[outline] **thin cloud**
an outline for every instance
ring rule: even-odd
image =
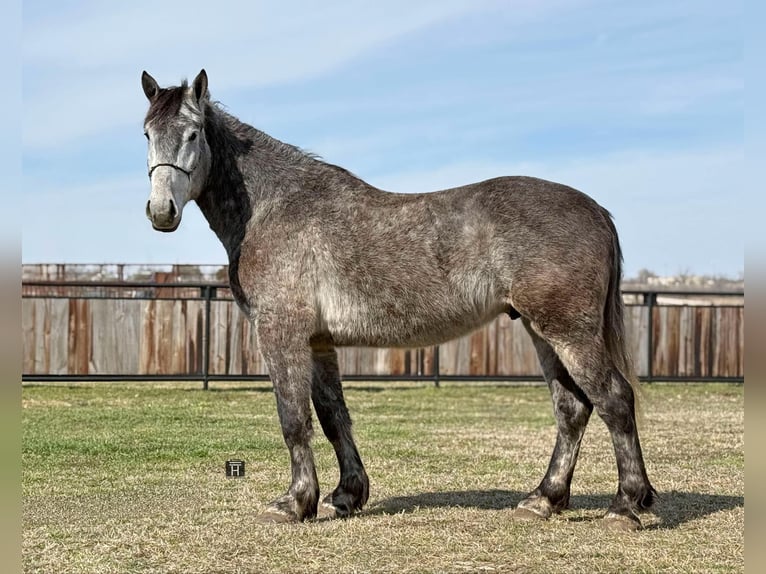
[[[60,146],[74,139],[134,122],[141,97],[138,82],[140,70],[147,68],[163,83],[177,83],[179,73],[194,74],[203,66],[213,72],[217,93],[244,87],[262,87],[316,78],[395,38],[481,8],[484,3],[465,0],[411,3],[402,1],[368,4],[363,9],[353,2],[321,4],[310,2],[256,3],[246,2],[228,3],[212,15],[210,3],[172,2],[130,2],[108,10],[105,4],[87,15],[76,13],[53,22],[30,23],[25,30],[24,61],[28,87],[25,94],[24,148],[29,149]],[[226,23],[214,23],[222,17]]]

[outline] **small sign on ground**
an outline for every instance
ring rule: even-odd
[[[242,460],[227,460],[225,466],[226,476],[234,478],[240,478],[245,476],[245,462]]]

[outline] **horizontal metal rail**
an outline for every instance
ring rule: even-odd
[[[202,382],[206,379],[210,382],[228,382],[271,381],[268,374],[225,374],[221,375],[211,374],[206,376],[202,374],[124,374],[23,374],[22,382],[58,382],[62,383],[91,382]],[[500,382],[545,384],[543,376],[527,375],[448,375],[440,374],[437,379],[441,382]],[[401,375],[358,374],[354,375],[342,375],[342,381],[389,382],[435,382],[437,377],[430,375]],[[656,377],[639,377],[640,381],[645,383],[682,382],[698,383],[707,382],[734,383],[744,383],[744,377],[697,377],[675,376],[660,376]]]

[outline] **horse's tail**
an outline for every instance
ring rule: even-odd
[[[624,311],[624,305],[621,291],[622,265],[623,258],[616,229],[612,220],[611,215],[607,213],[608,226],[612,237],[612,258],[609,283],[605,302],[604,317],[604,337],[607,353],[612,364],[617,371],[630,385],[633,391],[636,416],[639,417],[640,386],[625,336]]]

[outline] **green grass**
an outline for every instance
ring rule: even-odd
[[[208,393],[194,385],[85,384],[23,387],[23,561],[26,572],[150,573],[163,572],[740,572],[744,570],[744,389],[735,385],[658,385],[646,387],[642,439],[650,477],[661,496],[654,513],[643,516],[648,529],[628,536],[602,530],[599,521],[616,487],[616,470],[608,432],[595,416],[587,431],[573,485],[572,508],[545,523],[513,522],[512,508],[543,476],[556,434],[546,388],[447,384],[442,389],[415,385],[346,386],[346,398],[354,418],[357,441],[371,480],[371,499],[365,511],[353,519],[277,526],[256,525],[254,518],[267,502],[281,494],[289,483],[289,459],[279,431],[273,394],[267,385],[217,385]],[[317,426],[314,445],[322,493],[329,492],[338,480],[335,456]],[[247,461],[247,478],[225,479],[223,461],[237,457]]]

